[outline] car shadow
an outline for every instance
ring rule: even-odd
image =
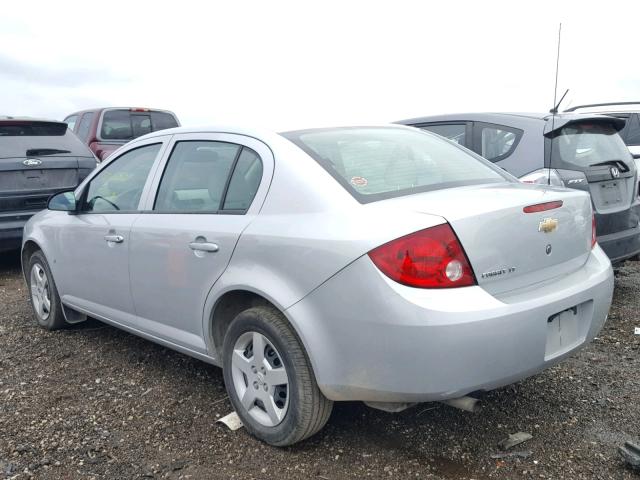
[[[0,274],[8,273],[19,272],[21,267],[20,250],[10,250],[12,251],[0,252]]]

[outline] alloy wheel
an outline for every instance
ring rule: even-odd
[[[39,318],[44,321],[48,319],[51,313],[51,300],[50,287],[47,275],[42,265],[37,263],[32,266],[30,277],[30,287],[32,300],[35,311]]]
[[[289,379],[281,356],[271,341],[265,336],[258,332],[250,331],[242,334],[235,343],[232,356],[231,370],[235,392],[242,405],[250,416],[261,425],[268,427],[274,427],[283,421],[289,406]]]

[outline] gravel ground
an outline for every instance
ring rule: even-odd
[[[438,404],[422,404],[396,415],[372,410],[359,403],[337,404],[326,428],[310,440],[286,449],[271,448],[249,437],[243,429],[232,433],[214,420],[231,411],[220,370],[95,321],[50,334],[36,327],[19,270],[18,255],[0,255],[0,478],[243,478],[403,478],[456,479],[521,478],[639,478],[624,466],[615,449],[627,439],[640,438],[640,335],[634,335],[634,326],[639,326],[640,263],[629,263],[619,271],[613,308],[604,331],[590,346],[562,364],[528,380],[487,394],[479,413],[471,414]],[[520,431],[532,433],[533,439],[513,449],[532,452],[528,457],[490,458],[501,450],[496,446],[507,434]]]

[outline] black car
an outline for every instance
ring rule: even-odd
[[[611,116],[564,113],[555,115],[547,114],[473,113],[433,116],[402,120],[397,123],[418,127],[443,136],[485,157],[524,182],[558,185],[590,192],[596,221],[597,241],[615,265],[640,253],[640,202],[638,187],[638,174],[634,160],[618,133],[625,128],[625,120]]]
[[[63,122],[12,117],[0,117],[0,252],[20,248],[23,226],[30,217],[46,207],[48,199],[51,195],[60,191],[76,187],[96,166],[96,160],[93,154]]]
[[[611,103],[604,103],[575,106],[567,109],[565,112],[592,113],[604,114],[622,119],[626,122],[625,126],[619,133],[625,143],[635,158],[640,160],[640,102],[613,102]]]

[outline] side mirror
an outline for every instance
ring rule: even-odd
[[[59,211],[76,212],[76,199],[73,191],[65,191],[56,194],[50,197],[47,205],[47,209],[54,211]]]

